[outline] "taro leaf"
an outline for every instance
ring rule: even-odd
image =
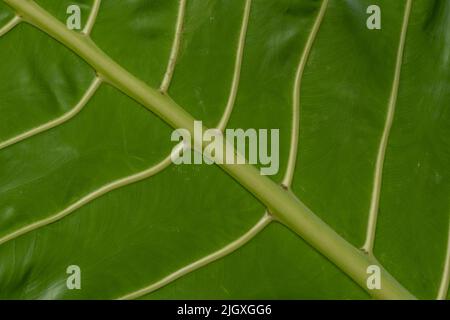
[[[296,196],[350,244],[367,251],[364,255],[383,266],[417,298],[446,298],[450,265],[448,252],[450,176],[450,2],[446,0],[324,0],[142,0],[68,1],[38,0],[38,5],[65,23],[67,6],[80,5],[84,30],[103,51],[125,69],[153,88],[160,87],[188,112],[211,128],[228,119],[227,128],[280,128],[280,173],[270,179],[287,185]],[[264,202],[215,165],[172,165],[166,160],[172,148],[170,126],[136,102],[134,97],[95,77],[96,73],[76,49],[56,40],[53,30],[40,31],[34,20],[18,9],[30,0],[5,0],[0,6],[0,297],[36,299],[119,298],[278,298],[365,299],[377,294],[355,280],[355,273],[338,267],[325,256],[287,227],[266,216]],[[369,30],[366,25],[369,5],[379,5],[382,15],[382,30]],[[81,290],[68,290],[66,268],[72,264],[81,267]],[[16,9],[25,22],[13,17]],[[382,279],[382,286],[394,280]]]

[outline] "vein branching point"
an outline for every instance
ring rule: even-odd
[[[319,218],[297,198],[265,176],[261,176],[256,168],[248,164],[236,165],[221,164],[220,167],[259,199],[268,209],[278,221],[282,222],[339,267],[364,289],[366,289],[367,268],[378,263],[371,257],[349,243]],[[112,85],[150,110],[174,128],[185,128],[194,134],[194,118],[167,95],[163,94],[158,90],[150,87],[123,68],[97,47],[95,43],[87,36],[68,30],[65,25],[34,2],[29,0],[3,0],[26,22],[31,24],[40,29],[73,51],[93,67],[104,81]],[[381,270],[382,286],[380,290],[368,290],[373,297],[384,299],[414,299],[414,296],[410,293],[383,268]]]

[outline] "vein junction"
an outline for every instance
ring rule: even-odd
[[[262,178],[254,167],[247,165],[234,166],[223,165],[219,166],[238,181],[262,202],[268,206],[278,219],[327,257],[363,287],[366,279],[366,266],[371,263],[371,259],[364,256],[315,215],[297,198],[273,183],[270,179]],[[119,90],[133,98],[175,128],[182,127],[192,131],[193,117],[167,96],[154,90],[128,72],[116,63],[91,42],[73,32],[66,30],[64,26],[47,12],[31,1],[17,0],[3,0],[9,5],[22,13],[26,20],[61,42],[76,53],[92,66],[98,73]],[[386,279],[382,290],[370,293],[375,297],[384,298],[415,298],[409,293],[382,268],[381,273]]]

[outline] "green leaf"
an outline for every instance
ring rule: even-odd
[[[449,228],[450,194],[450,112],[450,3],[445,0],[324,0],[158,0],[98,1],[4,0],[0,7],[0,297],[36,299],[123,298],[165,299],[170,298],[317,298],[321,299],[416,298],[446,298],[450,271]],[[280,171],[268,179],[249,166],[172,165],[168,157],[174,145],[169,138],[174,127],[192,128],[192,119],[201,119],[207,127],[280,129]],[[65,26],[67,6],[79,4],[84,30],[68,31]],[[72,264],[81,268],[81,290],[68,290],[66,268]],[[381,8],[382,30],[367,29],[368,6],[375,4]],[[381,266],[381,289],[370,290],[366,285],[368,265]]]

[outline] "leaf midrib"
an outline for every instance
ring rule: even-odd
[[[151,177],[165,170],[171,163],[171,153],[165,159],[147,169],[113,181],[102,186],[55,214],[30,224],[24,226],[0,238],[0,245],[11,240],[61,219],[107,193],[117,189]],[[171,273],[162,279],[133,292],[127,294],[118,299],[132,299],[151,292],[186,274],[229,254],[242,246],[250,240],[272,221],[272,218],[266,211],[262,218],[243,235],[220,249]],[[80,112],[101,85],[102,79],[96,76],[77,104],[68,112],[57,118],[11,138],[4,142],[0,143],[0,150],[30,137],[51,129],[68,121]],[[246,2],[237,49],[233,78],[229,95],[225,109],[217,127],[221,132],[225,129],[234,107],[238,89],[247,29],[249,19],[252,0],[245,0]],[[180,0],[174,38],[168,64],[159,91],[167,92],[170,86],[178,56],[179,47],[181,42],[185,11],[186,1]],[[96,0],[90,14],[91,25],[84,28],[82,33],[89,34],[92,29],[99,10],[100,0]],[[179,144],[173,149],[172,154],[179,155],[183,145]],[[7,30],[12,30],[13,26]]]
[[[219,166],[239,182],[269,208],[276,218],[292,229],[354,279],[359,285],[367,290],[365,283],[367,266],[377,263],[372,258],[364,254],[345,240],[315,215],[299,200],[291,193],[286,191],[266,177],[260,176],[258,171],[250,165],[239,165],[233,166],[224,164]],[[193,126],[194,118],[169,97],[149,87],[144,83],[129,73],[98,48],[89,38],[66,29],[64,25],[51,15],[33,2],[21,0],[3,0],[23,16],[24,20],[42,30],[72,50],[92,66],[101,76],[104,80],[152,111],[174,128],[186,128],[193,133]],[[381,290],[369,291],[374,297],[385,298],[409,299],[414,297],[395,280],[386,270],[382,269],[382,276],[385,284]]]

